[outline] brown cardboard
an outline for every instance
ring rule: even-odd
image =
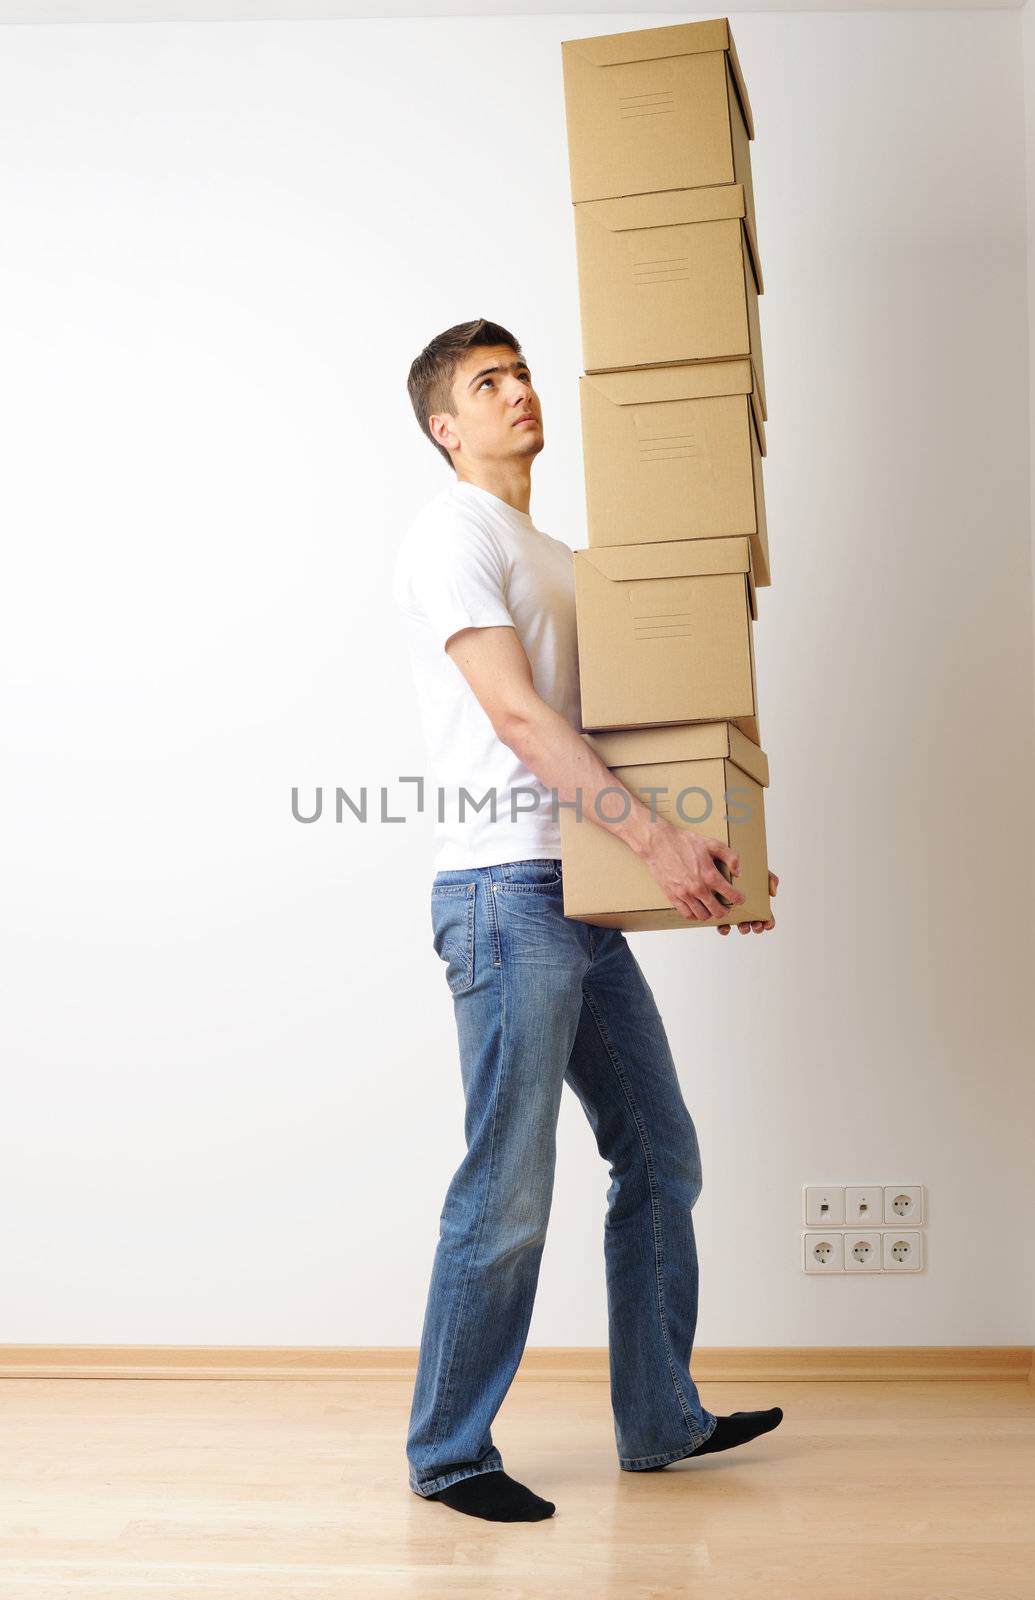
[[[749,360],[631,369],[579,377],[589,547],[710,537],[750,536],[755,584],[765,587],[771,580],[761,461],[766,442]]]
[[[760,743],[752,629],[757,610],[749,539],[728,537],[589,548],[573,552],[582,728],[591,731],[721,719],[732,721],[756,744]]]
[[[756,235],[749,141],[754,138],[753,116],[727,18],[564,41],[561,45],[572,202],[737,182],[744,186],[751,225]]]
[[[741,870],[734,882],[747,899],[721,917],[699,922],[687,920],[665,897],[646,864],[621,839],[593,820],[592,806],[583,805],[581,820],[570,806],[560,810],[564,915],[602,926],[631,931],[675,927],[714,927],[720,922],[767,920],[770,914],[763,792],[770,779],[766,754],[727,721],[582,735],[620,782],[658,815],[704,836],[718,838],[738,852]],[[621,795],[606,794],[600,808],[611,820],[622,816]]]
[[[573,207],[585,373],[749,356],[753,366],[763,418],[768,419],[757,298],[763,291],[762,273],[741,183],[584,202]]]

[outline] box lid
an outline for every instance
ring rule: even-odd
[[[766,753],[729,721],[718,721],[642,727],[582,734],[583,738],[608,767],[646,765],[672,761],[717,758],[729,759],[764,788],[769,785],[769,771]]]
[[[735,183],[659,191],[613,198],[583,201],[575,204],[575,211],[594,220],[611,232],[645,229],[739,218],[742,221],[758,295],[764,292],[759,255],[742,184]]]
[[[751,410],[761,455],[766,456],[765,432],[760,413],[760,401],[750,358],[738,358],[670,364],[580,375],[579,384],[589,384],[613,405],[636,405],[744,394],[752,398]]]
[[[729,53],[730,65],[749,138],[754,139],[754,124],[746,87],[728,20],[723,18],[687,23],[572,40],[562,41],[562,51],[575,51],[597,66],[606,66],[679,55],[725,50]]]
[[[747,536],[730,536],[582,548],[573,552],[575,561],[590,562],[607,580],[618,581],[713,575],[744,572],[747,578],[750,615],[757,620],[757,605],[750,542]]]

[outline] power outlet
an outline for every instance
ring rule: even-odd
[[[888,1271],[901,1271],[912,1272],[922,1270],[923,1264],[922,1233],[903,1230],[888,1230],[883,1233],[883,1270]]]
[[[847,1232],[844,1235],[844,1267],[846,1272],[880,1272],[882,1268],[882,1252],[881,1235],[879,1231]]]
[[[924,1222],[925,1217],[923,1185],[903,1186],[884,1186],[883,1215],[884,1224],[916,1226]]]
[[[845,1220],[845,1192],[842,1186],[805,1186],[803,1191],[804,1201],[803,1218],[806,1225],[823,1228],[844,1226]]]
[[[808,1273],[841,1273],[844,1268],[844,1256],[843,1235],[835,1232],[806,1232],[802,1234],[803,1246],[803,1268]]]
[[[863,1228],[879,1227],[884,1220],[885,1190],[881,1185],[871,1186],[848,1186],[845,1190],[845,1221],[847,1225]]]

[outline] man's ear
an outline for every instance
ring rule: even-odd
[[[428,422],[429,428],[435,441],[447,449],[455,449],[459,443],[459,439],[452,426],[452,419],[448,413],[444,414],[431,414]]]

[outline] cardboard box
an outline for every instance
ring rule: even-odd
[[[726,915],[704,921],[689,921],[667,900],[645,863],[619,838],[593,820],[593,807],[583,805],[581,822],[572,808],[560,809],[564,915],[599,925],[629,930],[681,927],[714,927],[720,922],[767,920],[770,914],[763,792],[770,779],[766,754],[726,721],[582,735],[623,785],[650,807],[653,801],[655,812],[678,826],[721,840],[739,853],[741,871],[734,882],[747,899]],[[600,808],[611,820],[622,816],[621,795],[607,795]]]
[[[573,552],[582,728],[589,731],[685,722],[729,720],[758,745],[759,737],[752,626],[757,610],[748,538],[702,539],[581,549]]]
[[[589,547],[741,535],[750,537],[755,584],[763,587],[771,582],[762,475],[765,436],[749,360],[634,369],[579,377]]]
[[[572,202],[737,182],[744,187],[752,228],[756,235],[749,141],[754,138],[753,118],[728,19],[719,19],[563,41],[561,45]]]
[[[746,357],[752,361],[763,418],[768,419],[757,298],[763,291],[761,268],[746,208],[744,187],[740,183],[585,202],[574,206],[584,371],[590,372]]]

